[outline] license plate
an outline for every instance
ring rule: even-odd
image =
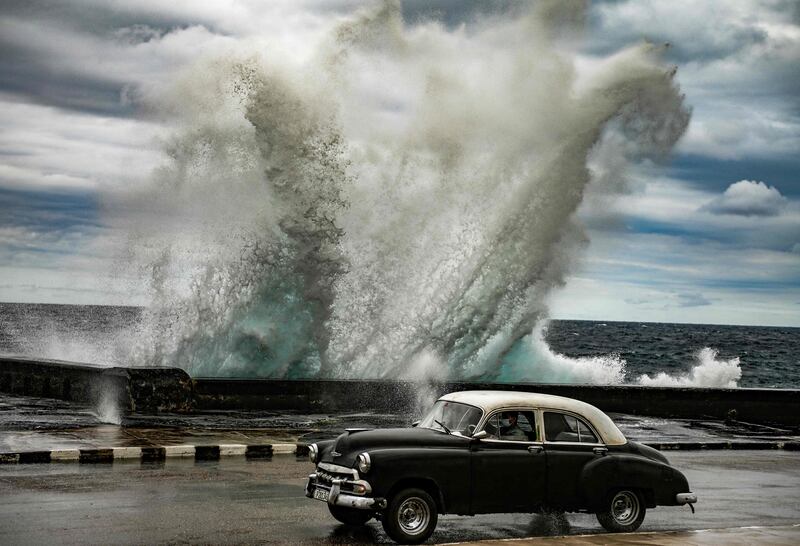
[[[316,488],[313,493],[313,498],[319,500],[327,502],[329,498],[329,491],[325,489],[317,488]]]

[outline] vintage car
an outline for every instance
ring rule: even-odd
[[[666,458],[657,450],[626,439],[609,417],[593,406],[574,399],[533,393],[506,391],[463,391],[442,396],[422,420],[408,428],[367,430],[351,428],[334,440],[322,441],[310,446],[310,460],[317,465],[306,484],[306,496],[326,502],[333,517],[348,525],[363,525],[373,517],[380,519],[387,534],[398,543],[419,543],[427,539],[435,529],[439,514],[475,515],[484,513],[565,511],[594,513],[603,527],[612,532],[636,531],[645,517],[646,508],[690,504],[697,502],[683,474],[669,464]]]

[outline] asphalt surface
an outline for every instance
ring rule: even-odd
[[[376,520],[357,530],[339,524],[329,516],[326,504],[303,497],[304,479],[313,466],[292,456],[276,456],[270,460],[249,461],[239,458],[210,461],[169,460],[159,464],[146,463],[14,465],[0,466],[0,544],[181,544],[185,543],[364,544],[389,542]],[[648,511],[641,531],[686,531],[694,529],[722,529],[749,526],[791,526],[800,522],[800,454],[782,451],[669,452],[670,461],[683,471],[699,498],[695,515],[686,507],[663,507]],[[593,515],[568,514],[566,521],[539,516],[502,514],[471,517],[443,516],[431,541],[437,543],[557,535],[582,535],[602,532]],[[599,541],[609,544],[616,543],[613,535],[607,535]],[[630,535],[617,544],[632,544]]]
[[[757,544],[776,546],[797,546],[800,542],[800,525],[790,526],[753,526],[723,529],[714,529],[687,531],[641,532],[626,534],[575,535],[556,537],[488,540],[475,542],[453,544],[470,544],[484,546],[651,546],[750,546]]]

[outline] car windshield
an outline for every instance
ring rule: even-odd
[[[466,435],[470,436],[481,418],[482,412],[479,408],[456,402],[439,400],[434,405],[425,417],[418,424],[419,427],[427,428]]]

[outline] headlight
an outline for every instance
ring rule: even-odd
[[[312,463],[316,463],[318,459],[319,452],[318,450],[318,446],[315,444],[311,444],[309,447],[309,458]]]
[[[359,471],[363,474],[368,473],[370,469],[371,465],[371,461],[370,457],[368,453],[360,453],[357,458],[357,466]]]

